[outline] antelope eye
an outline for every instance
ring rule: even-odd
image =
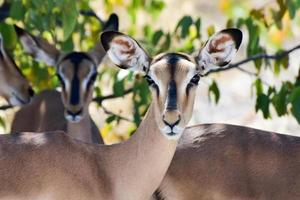
[[[144,77],[150,86],[154,84],[155,84],[155,83],[150,76],[146,75]]]
[[[196,85],[197,85],[200,79],[200,76],[198,74],[194,76],[190,81],[192,83]]]

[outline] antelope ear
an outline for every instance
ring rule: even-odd
[[[101,42],[99,41],[92,50],[88,52],[88,53],[93,59],[97,65],[99,65],[103,58],[106,54],[106,52],[103,48]],[[117,15],[113,13],[114,14],[111,14],[108,20],[107,20],[105,24],[104,22],[103,31],[113,30],[111,31],[118,31],[119,25],[119,20]]]
[[[59,49],[58,51],[55,46],[50,44],[45,40],[41,38],[33,36],[21,28],[15,25],[15,30],[26,53],[30,54],[35,60],[44,62],[48,65],[53,66],[55,66],[60,54],[60,53]]]
[[[114,13],[112,13],[109,17],[105,24],[104,23],[103,31],[110,31],[108,30],[114,31],[118,31],[119,29],[119,20],[118,16]]]
[[[141,48],[139,44],[131,37],[119,32],[112,31],[108,31],[101,34],[101,42],[108,56],[112,61],[114,63],[118,66],[123,69],[128,69],[136,71],[141,71],[147,73],[149,69],[151,58],[147,54],[143,48]]]
[[[243,36],[242,32],[238,29],[225,29],[216,34],[210,38],[203,48],[197,53],[195,59],[198,65],[200,75],[205,75],[210,71],[222,67],[224,67],[229,64],[236,54],[239,48],[242,41]]]

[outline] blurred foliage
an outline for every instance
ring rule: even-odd
[[[89,0],[74,1],[70,0],[11,0],[9,16],[0,26],[0,31],[4,35],[6,47],[13,51],[15,59],[22,70],[38,91],[48,88],[54,88],[60,86],[55,76],[55,69],[47,67],[42,63],[35,62],[28,56],[24,55],[17,40],[12,24],[16,23],[35,35],[40,35],[47,39],[63,51],[79,50],[84,51],[90,49],[98,40],[101,29],[101,23],[95,17],[80,15],[81,10],[90,10]],[[163,0],[104,0],[104,11],[109,14],[117,6],[125,7],[131,22],[125,32],[133,36],[142,35],[137,38],[151,55],[166,51],[183,51],[188,53],[192,52],[205,42],[201,36],[205,34],[211,36],[217,29],[212,25],[203,28],[200,16],[182,16],[173,30],[154,29],[152,25],[157,19],[166,6]],[[248,36],[243,42],[246,47],[248,57],[256,54],[282,51],[283,38],[293,35],[292,26],[300,27],[300,17],[299,12],[300,0],[275,0],[265,4],[260,8],[249,9],[245,2],[234,0],[219,0],[219,9],[227,15],[228,20],[224,27],[238,27],[244,29]],[[270,118],[270,106],[274,107],[279,117],[290,113],[300,122],[300,73],[294,81],[282,82],[279,88],[266,84],[260,79],[261,70],[270,70],[277,76],[289,67],[289,55],[274,61],[258,59],[253,61],[256,68],[256,79],[253,84],[257,99],[255,108],[257,112],[262,112],[265,118]],[[134,112],[130,118],[136,126],[140,123],[142,117],[145,113],[150,102],[149,91],[146,83],[141,76],[136,76],[132,73],[125,74],[121,71],[108,67],[100,70],[94,93],[98,96],[103,95],[100,85],[101,79],[106,76],[112,77],[112,90],[115,96],[122,96],[126,89],[133,87],[132,99]],[[217,104],[222,97],[216,81],[212,81],[208,92]],[[137,17],[142,11],[152,22],[144,24],[141,30],[136,30]],[[105,130],[110,131],[109,124],[117,124],[122,118],[118,115],[110,114],[106,120]],[[142,29],[142,33],[138,34]]]

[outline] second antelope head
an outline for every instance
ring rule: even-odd
[[[34,93],[28,81],[23,75],[17,66],[14,61],[6,51],[4,47],[4,43],[2,35],[0,33],[0,96],[4,97],[12,106],[18,106],[26,104],[30,102],[30,100]]]
[[[97,75],[97,68],[106,53],[103,48],[100,42],[89,52],[76,52],[64,53],[59,50],[53,45],[49,44],[46,40],[32,35],[28,33],[24,30],[18,27],[15,27],[18,36],[26,52],[32,56],[35,60],[45,62],[47,65],[56,67],[57,75],[62,87],[62,98],[65,109],[65,118],[72,122],[79,122],[88,112],[88,106],[92,99],[93,89],[93,85]],[[118,30],[118,15],[112,14],[104,26],[104,30]]]
[[[110,31],[104,32],[101,36],[101,41],[110,59],[121,68],[134,70],[144,73],[151,89],[153,104],[155,108],[155,113],[157,117],[155,119],[161,132],[169,139],[178,139],[181,135],[184,129],[191,117],[194,103],[196,89],[201,76],[205,75],[208,71],[221,67],[225,67],[232,59],[235,55],[242,41],[242,32],[237,29],[226,29],[212,36],[203,48],[194,55],[190,55],[182,53],[166,53],[160,54],[151,58],[139,44],[135,40],[128,36],[119,32]]]

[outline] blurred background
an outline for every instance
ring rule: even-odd
[[[4,38],[6,48],[11,52],[17,64],[34,87],[36,92],[51,88],[60,88],[59,84],[55,74],[55,69],[34,61],[31,57],[24,54],[15,33],[12,25],[17,24],[35,35],[40,35],[67,53],[73,50],[84,51],[89,50],[98,42],[103,23],[112,12],[116,13],[119,18],[120,31],[130,35],[137,39],[146,50],[153,56],[161,52],[179,51],[190,53],[202,46],[210,36],[216,32],[228,27],[238,27],[244,32],[244,38],[240,51],[232,64],[237,64],[234,68],[214,73],[202,78],[199,85],[194,113],[190,125],[202,123],[228,123],[246,126],[288,134],[300,135],[300,46],[300,0],[268,0],[264,1],[254,0],[217,0],[213,1],[195,0],[79,0],[12,0],[10,1],[0,1],[0,16],[1,20],[0,31]],[[98,69],[99,73],[96,82],[94,96],[98,98],[90,106],[90,112],[107,144],[126,140],[139,124],[149,105],[150,99],[148,87],[141,75],[135,74],[117,68],[106,58]],[[9,133],[11,121],[18,108],[12,108],[6,109],[2,107],[0,113],[1,133]],[[0,105],[7,105],[5,101],[1,100]],[[239,65],[238,63],[245,60],[250,61]]]

